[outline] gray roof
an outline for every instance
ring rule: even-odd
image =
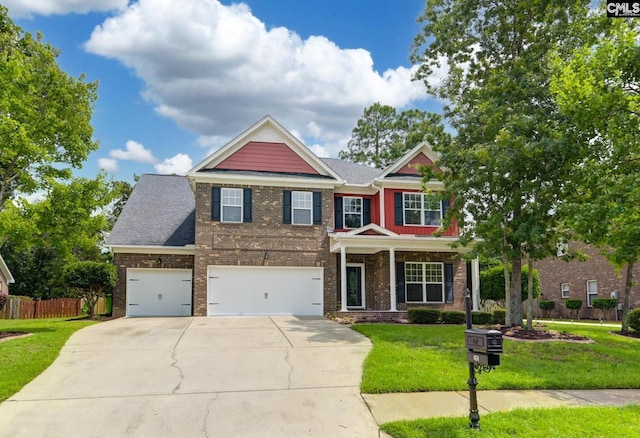
[[[383,170],[381,169],[374,168],[351,162],[332,158],[322,158],[321,160],[330,167],[338,174],[349,184],[367,184],[372,182]]]
[[[145,174],[140,177],[110,234],[106,241],[106,245],[183,246],[195,243],[195,197],[186,177],[182,176]]]

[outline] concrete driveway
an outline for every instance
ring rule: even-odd
[[[359,393],[363,360],[371,348],[369,340],[348,328],[322,318],[276,317],[191,317],[187,318],[123,318],[98,324],[76,332],[64,347],[59,357],[45,372],[0,406],[0,437],[303,437],[378,437],[378,427]]]

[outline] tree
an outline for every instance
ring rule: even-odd
[[[450,134],[446,133],[442,124],[442,117],[437,114],[411,109],[398,113],[395,108],[375,102],[372,106],[365,109],[352,132],[352,137],[348,144],[347,149],[339,152],[339,158],[379,168],[384,168],[398,159],[407,151],[425,141],[432,145],[437,143],[445,145],[450,142]]]
[[[113,264],[88,261],[72,263],[64,270],[64,281],[67,287],[71,290],[73,295],[83,300],[88,309],[88,315],[92,320],[94,317],[94,309],[98,299],[115,287],[117,279],[117,269]]]
[[[488,255],[497,254],[503,262],[505,288],[509,291],[506,302],[506,325],[522,325],[522,299],[521,280],[523,259],[536,260],[555,253],[555,243],[563,230],[556,213],[562,190],[577,151],[567,149],[558,112],[549,90],[550,69],[546,60],[551,53],[568,53],[588,35],[585,25],[589,9],[587,0],[533,2],[522,0],[507,2],[492,0],[428,0],[419,21],[423,23],[423,31],[415,37],[411,58],[418,67],[416,78],[423,81],[431,94],[445,101],[444,114],[457,133],[449,148],[435,148],[441,155],[438,166],[445,170],[441,176],[453,200],[447,221],[456,220],[460,224],[462,244],[481,238],[474,252]],[[449,67],[445,80],[432,81],[441,66]]]
[[[485,301],[490,300],[498,302],[504,305],[506,296],[505,289],[504,279],[503,275],[504,269],[502,265],[497,265],[485,270],[480,270],[480,282],[481,286],[480,293],[480,300]],[[527,299],[528,284],[532,284],[533,298],[540,296],[541,290],[538,271],[534,270],[532,274],[532,281],[530,280],[528,266],[523,266],[523,275],[521,279],[522,300]]]
[[[77,78],[70,77],[60,69],[56,62],[59,52],[48,44],[43,43],[41,34],[34,38],[14,24],[8,16],[7,8],[0,4],[0,212],[4,209],[7,202],[17,193],[30,194],[47,187],[53,180],[70,178],[71,168],[79,168],[91,151],[97,150],[98,145],[92,138],[91,116],[94,102],[97,97],[97,83],[84,83],[84,75]]]
[[[554,60],[555,72],[552,83],[552,91],[560,109],[567,117],[567,131],[571,134],[572,148],[586,150],[584,157],[573,169],[574,183],[567,192],[567,199],[562,208],[568,223],[583,241],[597,246],[612,265],[621,270],[626,267],[626,278],[623,302],[622,331],[629,331],[627,317],[630,307],[630,296],[633,283],[633,268],[640,258],[640,53],[638,42],[640,24],[633,20],[613,20],[611,27],[599,35],[597,44],[588,44],[574,51],[571,57],[557,55]]]

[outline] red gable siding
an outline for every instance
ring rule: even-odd
[[[403,167],[397,172],[398,174],[415,175],[420,175],[416,168],[417,166],[421,165],[434,164],[427,156],[422,153],[420,153],[409,163]]]
[[[431,226],[395,225],[395,203],[394,194],[397,192],[419,192],[416,190],[408,190],[384,189],[385,211],[385,228],[398,234],[428,235],[429,236],[433,235],[436,231],[439,231],[439,227]],[[458,224],[454,221],[449,229],[442,231],[442,236],[452,237],[459,236]]]
[[[257,171],[310,174],[318,175],[319,173],[284,143],[258,142],[252,141],[242,147],[215,167],[216,169]]]

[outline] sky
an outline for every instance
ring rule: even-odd
[[[320,157],[337,157],[339,151],[346,148],[351,132],[364,109],[375,102],[393,106],[399,110],[410,108],[439,111],[439,104],[427,98],[423,84],[411,80],[413,67],[408,59],[413,38],[421,29],[416,19],[424,7],[424,0],[246,0],[239,2],[223,0],[0,0],[9,10],[10,17],[26,32],[43,34],[44,40],[62,51],[57,62],[70,76],[86,75],[86,80],[100,82],[93,115],[94,138],[100,142],[99,150],[91,154],[80,175],[94,177],[102,168],[116,180],[133,181],[133,176],[145,173],[183,174],[267,114],[271,115]]]

